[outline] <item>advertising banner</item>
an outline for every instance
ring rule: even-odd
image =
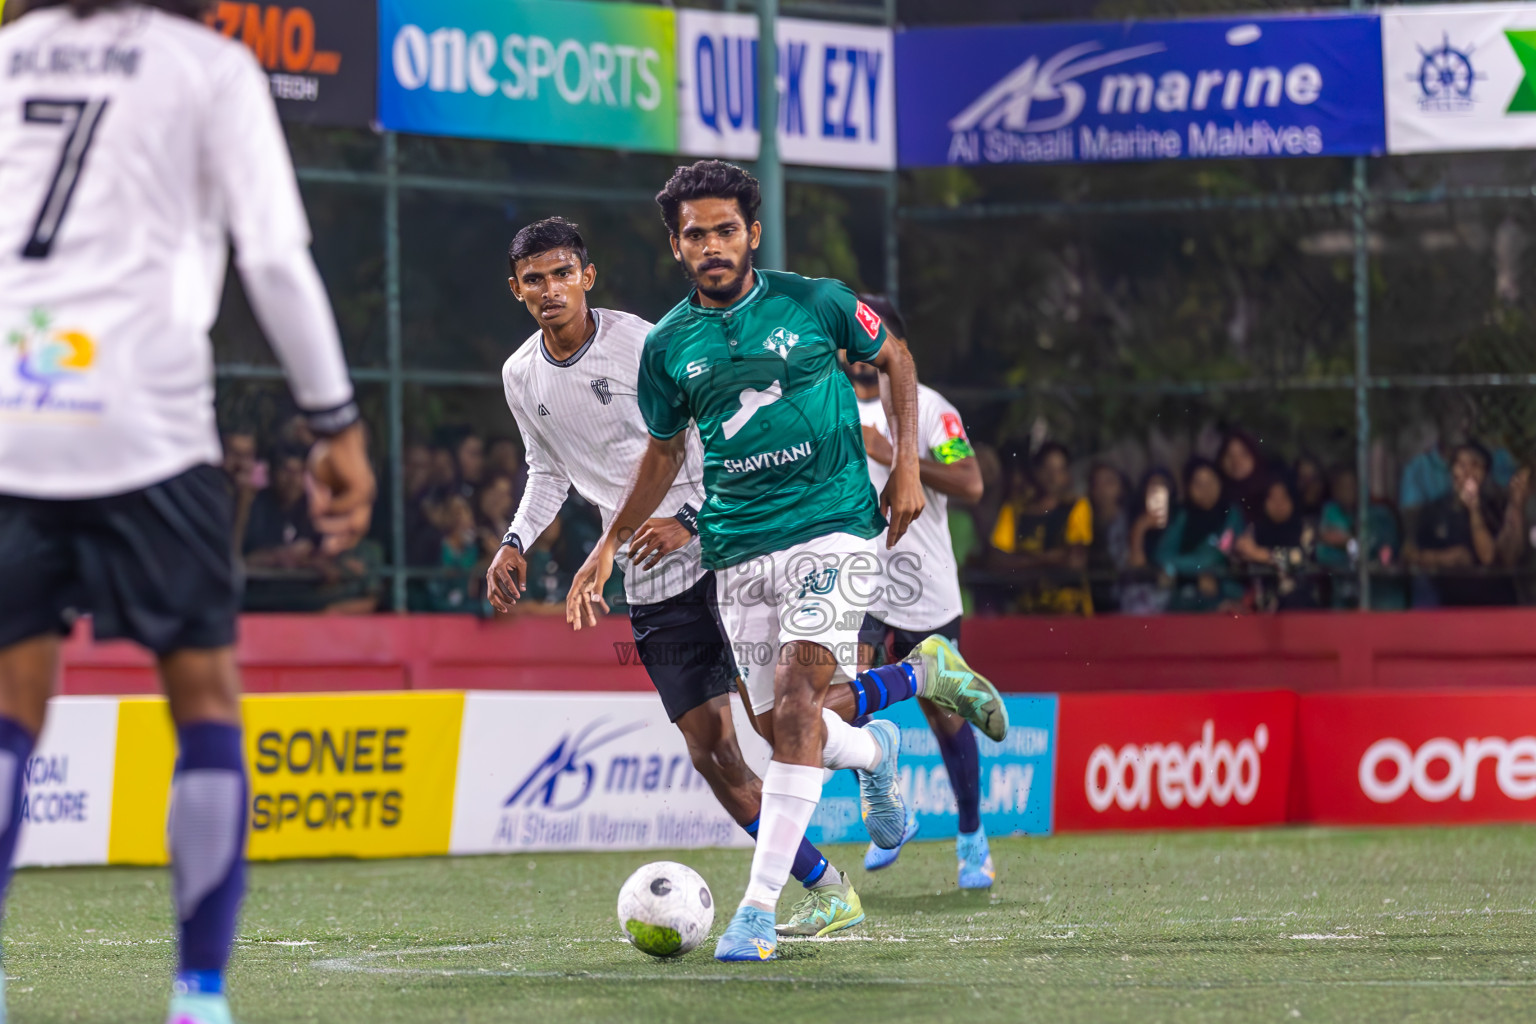
[[[1389,153],[1534,148],[1536,139],[1536,5],[1523,3],[1486,5],[1438,5],[1384,8],[1381,17]]]
[[[1298,810],[1305,820],[1338,824],[1450,824],[1536,820],[1536,689],[1469,692],[1408,692],[1302,696],[1300,705],[1299,786]]]
[[[117,698],[57,697],[50,701],[47,722],[32,756],[24,767],[23,822],[16,857],[17,866],[103,864],[107,858],[118,721]]]
[[[1057,830],[1273,825],[1285,821],[1296,729],[1296,696],[1288,691],[1228,692],[1061,694],[1056,819]]]
[[[782,18],[777,23],[780,154],[787,163],[888,170],[895,167],[895,78],[892,33],[888,28]],[[716,13],[686,9],[677,11],[677,68],[680,118],[678,140],[682,153],[753,161],[759,155],[756,75],[757,19],[754,15]]]
[[[1010,716],[1010,732],[1001,744],[976,734],[980,756],[981,820],[988,835],[1046,835],[1052,831],[1052,803],[1056,754],[1057,698],[1053,695],[1005,696]],[[904,798],[918,818],[918,839],[952,838],[957,832],[957,809],[948,776],[931,729],[916,702],[909,700],[879,714],[901,726],[902,740],[898,774]],[[831,772],[807,834],[814,843],[867,842],[868,836],[862,821],[857,780],[853,771]],[[754,735],[742,743],[757,748],[765,769],[767,747]]]
[[[268,74],[272,94],[283,120],[322,125],[367,126],[374,120],[375,105],[377,33],[375,5],[342,0],[302,0],[298,3],[275,4],[221,0],[210,6],[205,21],[224,36],[246,43]]]
[[[1380,154],[1385,146],[1380,30],[1376,14],[1359,14],[1049,25],[1001,25],[904,31],[896,37],[899,153],[901,166]]]
[[[341,856],[374,858],[447,853],[464,695],[448,692],[244,698],[242,706],[250,790],[248,855],[253,859]],[[109,857],[113,863],[164,863],[166,817],[175,757],[175,740],[163,700],[121,701]]]
[[[677,126],[674,15],[670,8],[583,0],[380,0],[378,78],[380,123],[387,129],[417,133],[669,152],[676,149]]]
[[[703,777],[694,769],[681,734],[669,721],[655,694],[523,693],[471,693],[466,695],[450,849],[453,854],[545,850],[670,848],[749,845],[749,837],[720,807]]]

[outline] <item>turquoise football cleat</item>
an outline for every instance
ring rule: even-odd
[[[183,993],[173,995],[166,1024],[234,1024],[226,997],[221,994],[195,993]]]
[[[958,884],[961,889],[989,889],[995,881],[995,871],[984,829],[979,827],[974,833],[961,833],[957,836]]]
[[[905,829],[897,847],[889,850],[883,849],[871,843],[866,852],[864,860],[864,869],[871,872],[881,870],[894,864],[899,857],[902,847],[918,833],[918,824],[914,813],[909,810]]]
[[[776,959],[776,943],[775,918],[773,914],[755,907],[745,905],[738,908],[718,942],[714,955],[716,960],[727,962],[755,962]]]
[[[907,813],[898,784],[897,765],[901,741],[899,728],[891,722],[877,718],[863,727],[875,738],[883,755],[878,766],[872,770],[857,770],[864,823],[873,843],[883,849],[899,849],[906,826]]]

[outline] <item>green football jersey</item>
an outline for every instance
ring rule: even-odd
[[[652,436],[667,440],[696,421],[702,441],[707,499],[697,518],[704,563],[707,568],[722,568],[826,534],[844,532],[863,538],[875,537],[886,525],[868,474],[855,393],[837,361],[839,348],[854,362],[873,360],[884,344],[886,332],[879,318],[841,282],[757,269],[754,288],[729,308],[703,308],[691,294],[652,329],[645,342],[638,384],[638,403]]]

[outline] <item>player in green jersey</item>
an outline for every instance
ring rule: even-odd
[[[619,543],[644,554],[649,542],[642,528],[682,466],[689,422],[696,423],[703,445],[706,501],[697,518],[705,566],[716,570],[720,612],[758,728],[775,750],[764,781],[759,834],[747,894],[715,952],[720,960],[760,960],[775,956],[774,907],[821,791],[823,766],[858,771],[866,823],[878,846],[899,844],[906,816],[895,778],[900,732],[883,720],[857,729],[822,707],[830,684],[856,675],[857,638],[871,578],[878,575],[875,540],[890,520],[885,543],[894,545],[924,508],[917,453],[916,373],[908,350],[843,283],[754,268],[752,257],[761,237],[758,182],[739,167],[710,159],[678,170],[658,197],[674,254],[696,289],[652,330],[646,341],[639,378],[639,404],[652,436],[627,498],[570,589],[566,614],[574,626],[592,622]],[[890,377],[895,460],[885,492],[877,497],[869,480],[855,395],[838,363],[838,353],[879,367]],[[906,673],[923,693],[921,664]]]

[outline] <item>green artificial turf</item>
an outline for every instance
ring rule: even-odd
[[[299,862],[255,866],[230,983],[240,1022],[538,1022],[590,1021],[703,1022],[1067,1021],[1530,1020],[1536,1015],[1536,829],[1501,827],[1375,831],[1291,830],[1125,834],[994,841],[999,883],[989,892],[957,892],[951,842],[913,843],[894,867],[877,875],[850,871],[870,918],[841,941],[783,942],[776,963],[725,965],[711,960],[712,942],[687,956],[655,961],[624,944],[613,910],[618,889],[629,872],[648,859],[678,858],[701,870],[720,902],[717,936],[746,881],[749,851],[535,855],[377,862]],[[14,881],[4,943],[12,1024],[74,1021],[161,1024],[174,959],[166,873],[139,869],[23,870]],[[840,846],[831,852],[839,866],[857,865],[863,851]]]

